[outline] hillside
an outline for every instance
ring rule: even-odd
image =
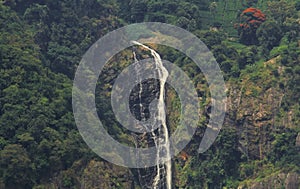
[[[0,4],[0,189],[46,189],[51,188],[70,189],[95,189],[126,188],[137,189],[151,187],[155,179],[156,168],[128,168],[115,165],[101,158],[87,146],[75,123],[72,105],[72,89],[75,72],[83,55],[95,41],[109,32],[126,25],[145,21],[170,23],[190,31],[204,42],[213,54],[222,72],[226,85],[227,109],[222,129],[213,145],[204,153],[198,153],[198,148],[209,120],[213,101],[206,79],[201,71],[193,61],[182,53],[167,46],[155,44],[147,44],[165,60],[170,61],[190,77],[198,95],[201,116],[193,138],[183,150],[172,159],[172,188],[245,189],[270,189],[277,188],[296,189],[300,188],[300,52],[300,1],[290,0],[269,1],[257,0],[227,0],[221,1],[199,0],[172,0],[80,0],[40,0],[2,0]],[[132,147],[150,147],[156,144],[150,134],[137,134],[123,128],[114,114],[111,103],[112,87],[119,74],[136,59],[144,59],[152,57],[151,53],[140,47],[130,47],[111,57],[97,81],[95,101],[98,115],[113,139]],[[150,117],[151,102],[159,96],[159,82],[154,79],[140,82],[129,95],[131,112],[140,119]],[[181,118],[181,106],[179,97],[172,85],[166,84],[166,96],[165,100],[169,135],[174,132]],[[140,35],[147,39],[157,39],[142,30]],[[138,103],[147,105],[144,115],[140,115],[142,107],[136,107]],[[159,188],[167,188],[162,174]]]

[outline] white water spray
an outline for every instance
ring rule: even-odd
[[[157,107],[158,112],[158,116],[157,118],[160,122],[162,126],[162,133],[160,129],[159,130],[158,139],[154,132],[152,132],[152,134],[157,149],[156,156],[156,166],[157,172],[153,182],[153,187],[154,189],[158,188],[158,185],[161,178],[161,169],[160,165],[161,161],[159,160],[163,159],[160,157],[161,153],[165,155],[164,156],[165,160],[162,162],[165,162],[165,167],[166,187],[167,189],[171,189],[172,176],[171,163],[170,147],[168,129],[166,122],[166,113],[164,101],[165,93],[165,85],[167,78],[169,74],[167,70],[163,65],[160,55],[155,51],[149,47],[138,42],[134,41],[131,42],[135,44],[141,46],[146,49],[150,51],[152,56],[154,57],[155,65],[158,72],[158,76],[160,81],[160,89],[158,102]],[[135,61],[137,61],[136,59],[135,52],[134,55]],[[164,136],[161,140],[160,136]],[[141,93],[141,88],[140,91]]]

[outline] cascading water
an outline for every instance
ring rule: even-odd
[[[158,129],[158,133],[153,132],[152,130],[151,134],[157,149],[156,156],[156,174],[153,180],[152,187],[156,189],[159,187],[160,180],[165,176],[166,182],[166,188],[171,189],[172,181],[172,174],[171,161],[170,148],[168,128],[166,122],[166,113],[164,100],[165,94],[165,84],[169,74],[167,70],[164,66],[161,59],[160,55],[156,51],[145,45],[135,41],[132,41],[132,43],[141,46],[146,49],[150,51],[154,59],[156,69],[160,83],[158,103],[157,104],[157,114],[156,121],[159,121],[161,125]],[[139,95],[139,102],[140,110],[142,109],[142,105],[141,96],[143,88],[141,83],[140,78],[137,78],[140,84]],[[142,110],[141,112],[141,116],[142,120],[145,117]],[[134,57],[136,63],[137,61],[136,55],[134,51]],[[161,165],[161,160],[165,161],[164,165]],[[136,64],[140,67],[142,65]],[[138,71],[138,66],[136,70]],[[160,156],[163,155],[163,157]]]

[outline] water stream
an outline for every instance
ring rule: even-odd
[[[166,122],[166,112],[164,100],[165,96],[165,84],[169,74],[167,69],[163,65],[160,55],[156,51],[145,45],[135,41],[132,41],[132,43],[140,46],[147,50],[149,50],[154,59],[155,66],[158,76],[160,85],[159,92],[159,96],[157,104],[157,114],[156,121],[160,122],[161,126],[158,130],[158,134],[153,131],[152,130],[151,134],[154,140],[155,145],[157,149],[156,156],[156,172],[155,176],[153,180],[152,186],[154,189],[158,189],[161,179],[165,178],[166,182],[166,188],[171,189],[172,183],[172,176],[171,157],[170,150],[169,133],[168,128]],[[141,97],[141,93],[143,89],[141,83],[140,84],[139,95],[140,103],[140,107],[142,107]],[[134,54],[135,62],[138,62],[135,53]],[[137,78],[139,82],[141,82],[139,77]],[[161,162],[164,162],[164,165],[161,165]],[[140,114],[143,114],[142,110]]]

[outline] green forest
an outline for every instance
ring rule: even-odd
[[[203,74],[193,61],[178,51],[162,45],[150,45],[165,59],[179,66],[192,80],[198,95],[202,115],[192,140],[183,151],[172,159],[172,189],[300,189],[300,4],[300,0],[128,0],[0,0],[0,189],[141,189],[146,188],[138,170],[115,165],[102,159],[89,148],[78,131],[74,119],[72,105],[72,89],[75,72],[85,52],[102,36],[121,27],[134,23],[147,22],[160,22],[174,25],[187,30],[202,40],[213,54],[222,72],[226,84],[227,109],[222,129],[213,145],[205,153],[198,153],[198,148],[209,118],[211,100],[208,85]],[[127,49],[113,57],[105,68],[106,72],[99,77],[96,90],[97,112],[111,136],[122,143],[132,145],[135,138],[122,129],[114,117],[110,104],[111,87],[118,73],[133,61],[131,49]],[[180,117],[180,103],[175,91],[167,85],[166,100],[169,131],[174,131]]]

